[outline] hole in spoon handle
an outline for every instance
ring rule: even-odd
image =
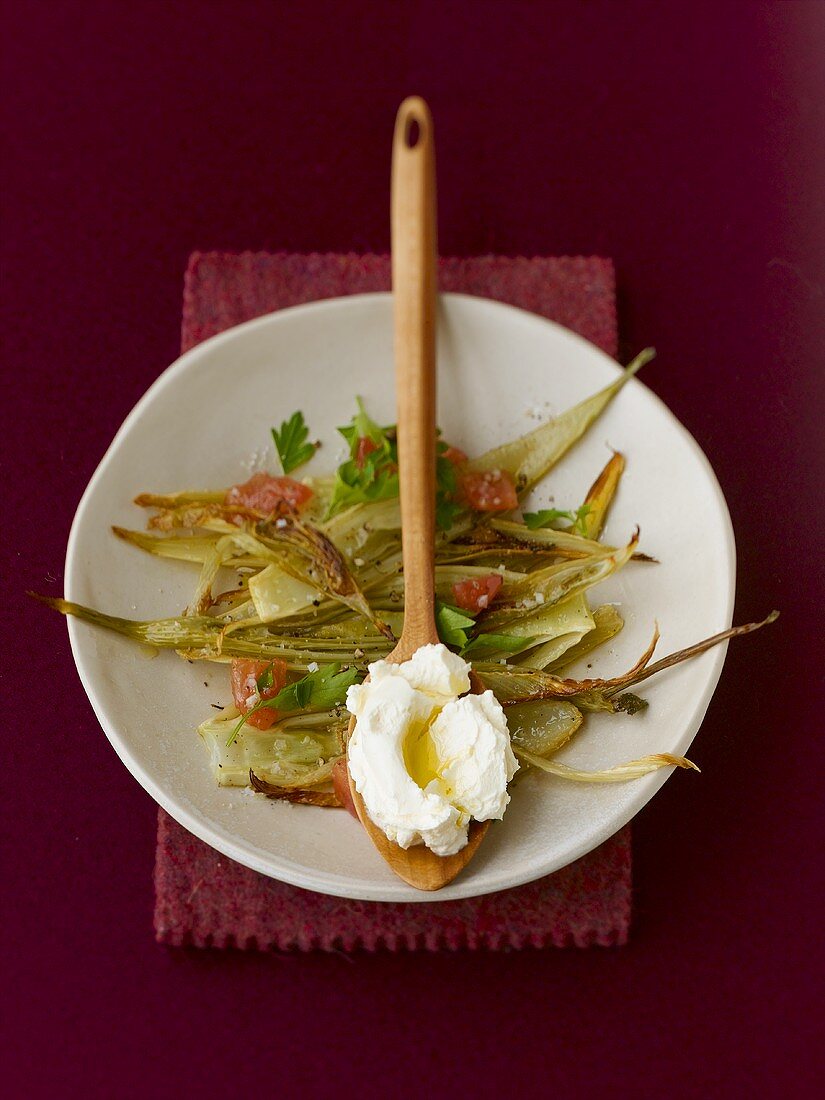
[[[407,119],[405,131],[405,142],[408,148],[415,148],[419,140],[421,132],[420,125],[417,119],[412,115]]]

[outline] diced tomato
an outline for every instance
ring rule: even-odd
[[[441,456],[449,461],[456,467],[463,465],[467,462],[467,456],[465,452],[459,448],[452,446],[448,446]]]
[[[285,685],[288,665],[282,660],[261,661],[249,659],[233,658],[231,662],[231,683],[234,702],[241,714],[247,715],[259,699],[270,699],[275,697]],[[277,720],[277,710],[270,708],[262,708],[249,716],[248,724],[260,730],[267,730]],[[263,690],[258,690],[257,681],[268,669],[272,672],[272,684]]]
[[[355,463],[359,469],[363,469],[367,456],[380,448],[375,441],[368,437],[359,437],[356,448],[355,457]]]
[[[266,514],[278,513],[297,510],[314,494],[309,487],[290,477],[275,477],[264,472],[260,472],[252,476],[247,482],[233,486],[226,492],[225,501],[226,505],[236,505]]]
[[[359,820],[352,797],[349,781],[349,774],[346,759],[340,759],[334,764],[332,770],[332,779],[334,791],[342,805],[355,819]]]
[[[460,608],[472,612],[480,612],[488,608],[502,586],[503,580],[502,576],[496,572],[485,576],[472,578],[452,584],[452,589],[455,604]]]
[[[519,504],[514,481],[509,472],[504,469],[480,472],[469,471],[460,478],[460,486],[467,504],[474,510],[480,512],[499,512],[511,510]]]

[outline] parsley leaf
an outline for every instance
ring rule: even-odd
[[[435,616],[439,637],[444,644],[454,646],[460,649],[464,648],[468,642],[469,632],[475,625],[474,620],[463,611],[452,605],[436,600],[436,607]]]
[[[449,530],[458,514],[462,511],[461,505],[456,502],[457,484],[456,469],[454,463],[444,456],[449,447],[445,442],[439,439],[437,443],[436,472],[436,525],[439,530]]]
[[[528,528],[532,530],[549,526],[561,520],[569,521],[572,525],[574,532],[584,535],[586,530],[584,522],[591,509],[590,505],[584,504],[575,513],[571,511],[552,508],[543,510],[533,513],[523,513],[523,518]]]
[[[286,421],[282,422],[279,429],[272,428],[271,432],[276,450],[279,456],[284,474],[288,474],[293,470],[307,462],[314,454],[317,444],[307,442],[309,432],[304,420],[302,412],[297,411]]]
[[[346,507],[360,503],[372,502],[395,498],[399,493],[398,475],[394,465],[384,460],[382,452],[376,451],[366,456],[360,466],[353,458],[338,467],[328,513],[330,517]]]
[[[347,688],[360,679],[362,675],[357,668],[349,667],[342,670],[340,664],[329,664],[322,667],[287,686],[271,701],[271,706],[283,713],[310,708],[322,710],[341,704],[345,701]]]
[[[337,428],[349,446],[350,458],[338,467],[327,518],[352,505],[396,498],[399,492],[396,426],[381,427],[366,412],[361,398],[357,397],[357,411],[350,424]],[[456,501],[457,481],[455,466],[445,455],[449,448],[440,438],[436,445],[436,524],[439,530],[449,530],[463,507]],[[362,440],[369,440],[373,446],[368,449],[360,445]]]
[[[358,410],[350,424],[337,429],[349,446],[350,458],[338,468],[328,512],[328,518],[345,508],[356,504],[391,499],[398,496],[397,450],[394,426],[383,428],[371,419],[364,408],[362,400],[357,397]],[[369,439],[373,445],[367,454],[360,446],[361,439]]]
[[[256,688],[259,694],[261,694],[273,687],[273,669],[271,663],[256,680]]]
[[[350,424],[336,429],[343,436],[350,448],[351,456],[355,455],[359,438],[367,438],[380,445],[390,435],[395,436],[395,427],[382,428],[370,418],[365,409],[361,397],[356,395],[356,402],[358,409]]]
[[[229,747],[235,740],[251,714],[265,708],[277,710],[281,716],[309,709],[318,710],[330,709],[345,702],[347,688],[363,677],[362,673],[355,667],[341,668],[340,664],[334,663],[322,667],[285,687],[273,699],[262,699],[239,718],[226,743]],[[272,686],[271,670],[266,670],[256,682],[259,692]],[[270,680],[265,682],[268,671]]]

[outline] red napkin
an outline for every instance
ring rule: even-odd
[[[157,939],[165,944],[289,950],[516,948],[520,947],[618,945],[627,941],[631,906],[631,858],[629,825],[582,859],[544,879],[499,893],[468,900],[415,903],[361,902],[329,897],[275,881],[235,863],[191,835],[159,809],[155,877],[155,927]],[[390,289],[390,262],[388,256],[341,254],[196,253],[191,256],[185,280],[182,338],[183,351],[231,326],[275,310],[318,299]],[[610,260],[595,258],[511,258],[486,257],[440,260],[440,288],[504,301],[560,322],[615,357],[617,346],[614,271]]]

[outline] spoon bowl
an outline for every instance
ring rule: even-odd
[[[348,772],[351,797],[360,821],[375,847],[393,871],[408,884],[425,891],[435,891],[451,883],[474,856],[489,826],[489,822],[470,821],[467,844],[458,852],[449,856],[438,856],[422,843],[405,850],[389,839],[380,828],[373,823],[368,814],[364,802]],[[470,672],[470,694],[480,694],[485,690],[477,674]],[[398,657],[396,648],[386,659],[392,663],[400,663],[408,658],[404,656]],[[356,719],[352,717],[349,724],[348,737],[352,735]]]

